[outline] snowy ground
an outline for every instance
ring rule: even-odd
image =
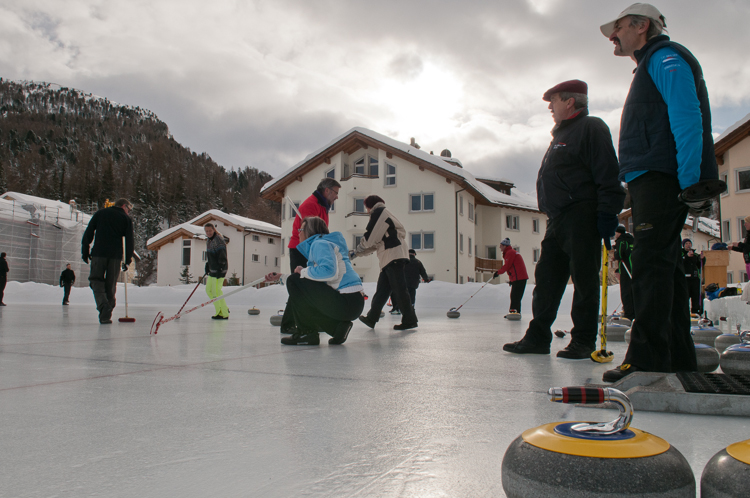
[[[502,344],[522,337],[529,318],[532,288],[527,289],[522,322],[506,322],[509,287],[488,285],[462,309],[459,320],[446,319],[445,313],[477,291],[481,284],[456,285],[434,282],[420,287],[416,304],[421,326],[416,331],[396,332],[391,328],[399,319],[387,315],[373,331],[357,323],[344,346],[328,346],[324,336],[320,347],[290,347],[279,344],[279,328],[269,325],[269,317],[284,305],[286,294],[282,286],[245,291],[227,299],[232,315],[229,321],[210,321],[211,309],[202,309],[163,326],[156,337],[147,334],[157,310],[169,317],[178,310],[194,286],[128,288],[133,324],[99,325],[89,288],[73,289],[70,306],[61,307],[62,289],[39,284],[10,282],[6,290],[6,307],[0,309],[0,495],[12,497],[257,497],[502,497],[501,464],[506,447],[525,429],[557,420],[608,420],[617,416],[613,410],[584,409],[549,403],[545,394],[548,387],[598,381],[604,371],[623,360],[625,343],[609,344],[617,357],[613,364],[555,359],[554,353],[568,344],[566,339],[553,339],[551,356],[516,356],[502,352]],[[702,468],[712,455],[729,444],[750,437],[748,419],[637,412],[633,425],[670,441],[687,457],[699,482]],[[569,308],[573,292],[566,293],[557,326],[570,328]],[[120,287],[114,319],[124,315],[124,295]],[[618,288],[609,288],[610,312],[619,302]],[[206,301],[204,289],[198,289],[190,304]],[[259,317],[246,314],[253,305],[261,310]],[[368,294],[374,294],[373,284],[366,284]]]

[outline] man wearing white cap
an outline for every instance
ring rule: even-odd
[[[689,210],[702,211],[711,207],[710,199],[721,191],[698,197],[695,190],[707,181],[714,186],[718,175],[711,131],[711,115],[706,86],[699,63],[685,47],[671,41],[664,31],[666,19],[653,5],[636,3],[624,10],[615,20],[601,26],[601,32],[615,44],[615,56],[630,57],[637,65],[622,115],[619,142],[619,179],[628,184],[631,200],[635,242],[632,255],[634,308],[636,317],[627,354],[622,365],[604,373],[603,381],[614,382],[636,371],[668,372],[697,371],[695,351],[691,336],[687,286],[680,256],[680,235]]]

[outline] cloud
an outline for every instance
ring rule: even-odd
[[[168,124],[176,139],[196,152],[206,152],[224,167],[254,166],[276,175],[353,126],[364,126],[406,142],[413,136],[427,149],[450,149],[472,173],[506,177],[524,190],[533,190],[537,167],[550,139],[551,118],[541,96],[546,89],[565,79],[580,78],[589,83],[592,114],[602,117],[617,137],[621,108],[632,78],[633,61],[612,56],[612,44],[599,33],[599,25],[613,18],[626,5],[578,0],[429,0],[383,0],[377,4],[339,0],[259,0],[244,2],[202,2],[195,0],[131,0],[116,2],[69,0],[65,2],[0,0],[0,77],[51,81],[126,104],[150,109]],[[674,39],[691,49],[703,65],[714,110],[714,129],[722,130],[750,112],[750,57],[744,49],[750,42],[745,23],[750,14],[750,3],[735,1],[664,0],[659,4]]]

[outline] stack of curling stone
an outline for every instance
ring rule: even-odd
[[[720,354],[728,347],[735,344],[739,344],[741,342],[740,337],[741,327],[738,323],[737,328],[737,334],[730,333],[724,334],[717,336],[715,340],[714,346]]]
[[[714,455],[704,468],[701,479],[701,498],[719,498],[747,496],[750,491],[750,439],[730,445]]]
[[[274,315],[270,317],[270,321],[271,325],[276,326],[280,326],[282,322],[284,310],[279,310],[276,315]]]
[[[597,404],[612,403],[618,406],[620,414],[616,420],[606,423],[557,422],[529,429],[511,443],[505,454],[502,464],[502,484],[508,498],[545,497],[567,498],[622,497],[695,497],[695,480],[690,466],[681,453],[664,440],[643,431],[628,428],[633,416],[632,405],[625,394],[613,388],[566,387],[549,389],[550,401],[565,403]]]
[[[730,346],[726,348],[720,357],[720,363],[722,372],[726,374],[735,374],[750,375],[750,331],[743,331],[740,335],[741,343]]]
[[[721,330],[713,326],[712,322],[708,320],[702,321],[696,325],[691,327],[691,332],[694,342],[713,346],[717,336],[721,335]]]
[[[718,351],[714,348],[705,344],[695,343],[695,349],[697,361],[697,372],[706,373],[714,372],[719,367],[720,361],[720,356]]]
[[[260,310],[255,307],[248,309],[248,314],[251,315],[258,315],[260,314]]]
[[[460,312],[458,312],[457,308],[451,308],[447,313],[447,317],[450,318],[459,318],[460,316]]]

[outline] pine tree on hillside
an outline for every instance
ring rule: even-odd
[[[193,283],[196,282],[192,280],[193,277],[189,270],[189,265],[186,265],[183,269],[180,275],[179,279],[182,283],[187,284]]]

